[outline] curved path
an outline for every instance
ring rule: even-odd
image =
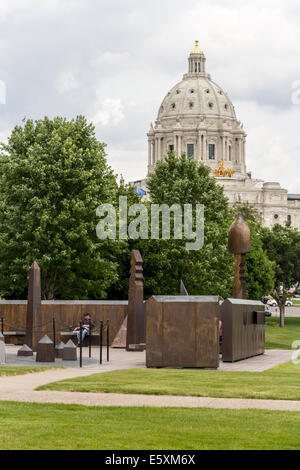
[[[90,360],[85,359],[86,366],[81,369],[75,366],[62,369],[52,369],[42,372],[16,376],[0,377],[0,401],[11,401],[41,403],[52,403],[75,404],[89,406],[134,406],[169,407],[209,408],[246,409],[257,409],[291,411],[300,411],[300,401],[269,400],[201,397],[145,395],[97,393],[92,393],[45,391],[34,391],[38,387],[56,381],[86,376],[97,373],[121,369],[144,367],[144,353],[128,353],[118,350],[111,350],[111,363],[105,363],[101,366],[97,363],[95,358]],[[264,369],[289,360],[291,351],[267,351],[266,355],[233,364],[224,364],[223,370],[229,370],[231,365],[233,370],[245,370],[260,371],[264,363]],[[8,359],[13,350],[8,347]],[[99,353],[96,349],[93,356]],[[12,366],[12,361],[8,361]]]

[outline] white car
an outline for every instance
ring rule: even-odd
[[[267,305],[274,307],[277,307],[278,305],[277,301],[274,299],[270,299],[269,301],[268,299]],[[286,301],[285,306],[287,307],[291,307],[293,305],[291,301]]]

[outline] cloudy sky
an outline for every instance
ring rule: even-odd
[[[291,192],[300,192],[300,1],[293,0],[139,0],[0,0],[0,139],[4,140],[24,116],[35,119],[60,115],[70,118],[82,113],[95,123],[98,139],[107,143],[108,161],[118,174],[123,174],[127,181],[142,178],[146,175],[147,161],[147,133],[151,121],[155,120],[160,103],[171,87],[180,81],[187,68],[187,59],[196,38],[207,59],[207,70],[215,81],[228,93],[247,132],[247,167],[256,178],[279,182]]]

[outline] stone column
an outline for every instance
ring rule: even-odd
[[[203,160],[206,161],[207,161],[208,157],[207,152],[207,138],[205,133],[203,136],[203,150],[202,148]]]
[[[178,137],[178,155],[180,158],[182,151],[182,135],[179,134]]]
[[[158,142],[158,160],[161,160],[161,138],[159,135]]]
[[[202,152],[201,137],[201,133],[199,130],[198,135],[198,148],[197,157],[197,161],[201,161],[202,159]]]
[[[151,152],[152,148],[151,148],[152,146],[151,141],[152,140],[148,139],[148,164],[149,168],[151,168],[153,164],[152,159],[152,150]]]
[[[157,163],[158,159],[158,140],[156,136],[155,139],[155,158],[154,156],[155,160],[155,163]]]
[[[239,142],[239,163],[242,163],[242,140],[240,137]]]

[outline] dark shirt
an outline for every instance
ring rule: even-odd
[[[83,318],[82,320],[82,324],[83,326],[89,324],[91,325],[91,330],[95,325],[95,323],[94,323],[92,318],[91,317],[88,319]]]

